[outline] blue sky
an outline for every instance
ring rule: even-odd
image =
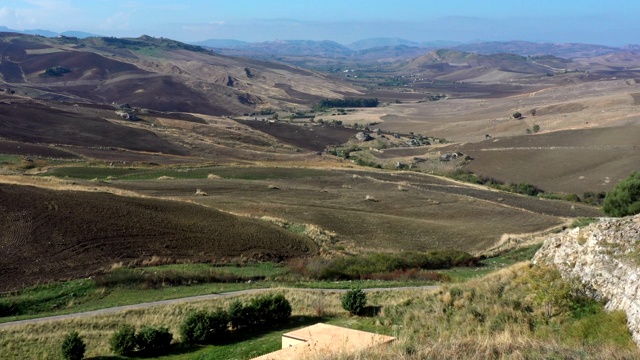
[[[77,30],[109,36],[139,36],[143,34],[167,37],[185,41],[196,41],[214,38],[250,41],[267,41],[281,39],[333,40],[343,43],[374,37],[398,37],[416,41],[448,40],[466,42],[479,40],[492,41],[515,40],[592,43],[618,46],[631,43],[640,43],[640,1],[634,0],[534,0],[251,0],[22,0],[11,0],[0,3],[0,25],[19,30],[32,29],[45,29],[54,31]]]

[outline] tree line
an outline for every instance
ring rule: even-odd
[[[323,109],[329,108],[348,107],[377,107],[379,104],[379,100],[376,98],[346,98],[344,99],[324,99],[319,102],[316,107]]]

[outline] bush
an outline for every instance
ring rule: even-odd
[[[8,300],[0,299],[0,317],[12,316],[17,314],[18,312],[16,307],[15,304]]]
[[[157,355],[165,353],[169,350],[173,336],[166,327],[161,327],[155,328],[150,326],[142,327],[136,336],[136,342],[139,349],[149,354]]]
[[[522,118],[522,114],[520,112],[516,112],[511,116],[515,119],[520,119]]]
[[[192,344],[199,344],[219,342],[227,337],[227,333],[229,330],[229,314],[222,309],[218,309],[208,312],[203,310],[190,312],[180,327],[180,335],[185,343]]]
[[[228,332],[229,316],[226,310],[221,309],[217,309],[209,314],[209,336],[208,341],[212,341],[215,342],[226,337]]]
[[[366,305],[366,295],[363,290],[359,289],[351,289],[342,296],[341,300],[343,309],[347,310],[351,315],[357,315],[362,313]]]
[[[129,325],[123,325],[112,335],[109,342],[111,351],[119,355],[126,355],[131,353],[135,350],[136,344],[136,339],[135,330],[133,326]]]
[[[261,296],[252,299],[246,308],[246,316],[250,318],[250,323],[254,325],[277,324],[285,322],[290,317],[292,309],[288,301],[282,294],[271,294],[267,295]]]
[[[188,314],[186,318],[181,325],[180,330],[180,334],[183,342],[188,343],[204,343],[210,338],[211,320],[209,314],[205,311],[195,311]]]
[[[73,331],[65,336],[61,348],[64,359],[69,360],[80,360],[84,358],[86,347],[85,343],[76,331]]]
[[[620,217],[632,215],[640,213],[640,172],[633,172],[628,177],[617,184],[614,189],[606,194],[603,205],[603,210],[607,215],[615,217]]]
[[[229,305],[228,314],[230,323],[232,328],[236,330],[246,328],[251,322],[251,315],[248,308],[239,300],[235,300]]]

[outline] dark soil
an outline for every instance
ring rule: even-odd
[[[10,104],[0,104],[0,138],[28,143],[41,143],[73,145],[91,147],[114,147],[142,151],[180,155],[188,155],[187,150],[164,140],[149,131],[118,125],[94,116],[85,116],[52,108],[35,102],[18,102]]]
[[[194,262],[218,261],[238,257],[278,260],[314,253],[317,248],[312,241],[266,223],[241,218],[198,205],[149,199],[123,197],[105,193],[56,191],[24,186],[0,185],[0,227],[3,231],[0,236],[0,291],[52,281],[85,277],[95,274],[118,262],[128,263],[157,256],[161,258]]]
[[[78,156],[58,148],[53,148],[49,146],[34,145],[17,142],[0,140],[0,154],[32,156],[48,158],[69,159],[79,158]]]
[[[259,121],[245,120],[237,120],[238,122],[270,135],[285,143],[290,144],[299,148],[314,151],[323,151],[327,145],[339,145],[345,143],[359,131],[357,130],[334,126],[303,126],[280,123],[271,123]]]

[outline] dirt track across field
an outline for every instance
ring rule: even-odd
[[[0,323],[0,329],[7,327],[44,322],[62,320],[108,314],[126,311],[143,309],[158,306],[175,304],[187,302],[208,300],[255,294],[266,292],[274,290],[274,288],[262,288],[258,289],[252,289],[221,293],[195,296],[136,304],[115,307],[84,312],[31,319],[10,322],[4,323]],[[401,287],[379,288],[373,288],[363,289],[364,292],[389,291],[408,290],[426,290],[435,289],[439,286],[431,285],[425,286]],[[326,289],[304,288],[288,288],[291,290],[301,290],[315,292],[344,293],[349,289]]]

